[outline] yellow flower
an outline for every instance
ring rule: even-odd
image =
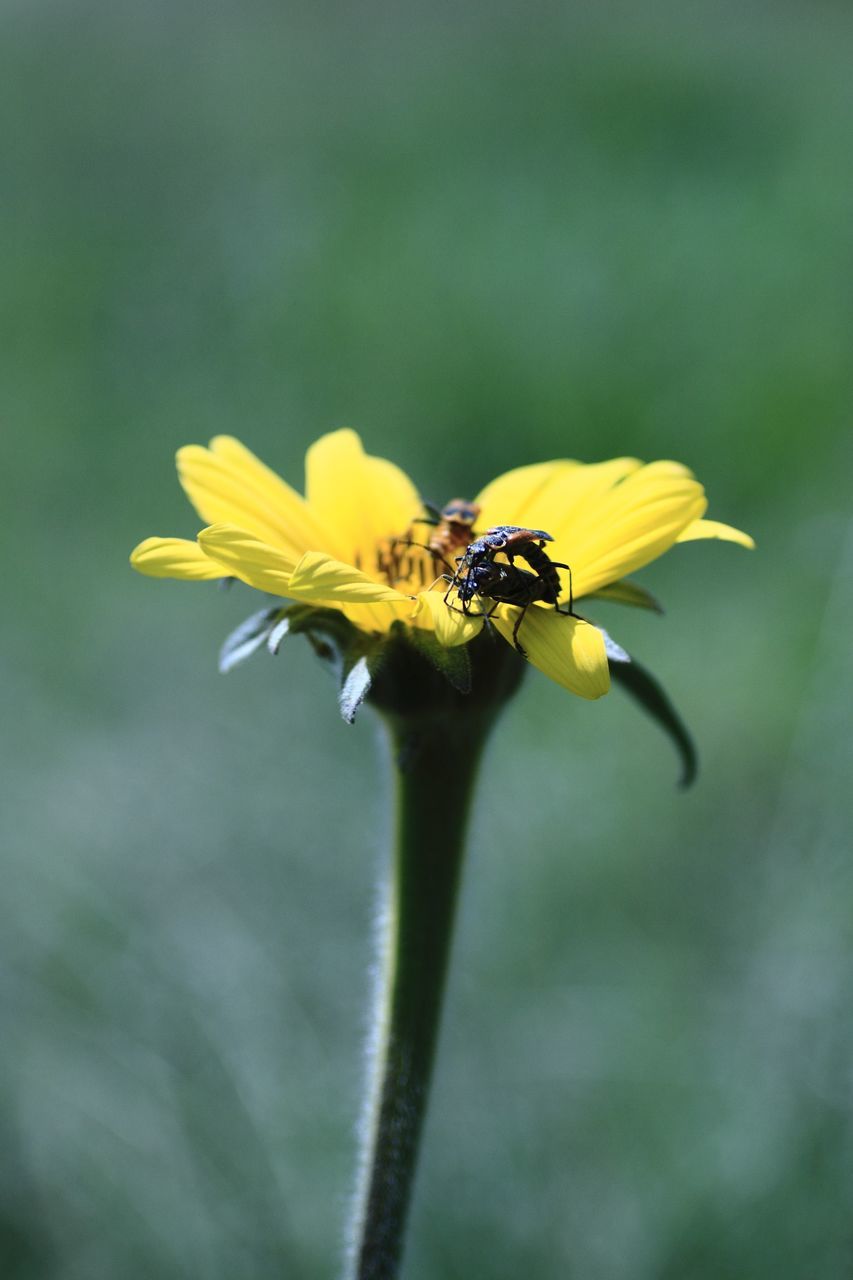
[[[234,438],[219,435],[205,448],[191,444],[177,451],[179,480],[206,526],[195,541],[173,538],[148,538],[133,550],[131,564],[144,575],[200,581],[234,577],[262,592],[341,612],[364,633],[383,636],[397,622],[432,632],[443,647],[464,644],[478,635],[485,622],[475,613],[465,614],[445,600],[448,582],[438,577],[447,567],[416,543],[429,541],[423,502],[411,480],[391,462],[365,454],[356,432],[345,428],[322,437],[307,450],[306,495],[302,497]],[[520,467],[492,481],[479,495],[478,533],[502,523],[546,530],[554,539],[546,545],[550,559],[570,565],[574,600],[605,591],[679,542],[714,537],[753,546],[748,534],[703,518],[707,505],[703,488],[684,465],[664,460],[645,465],[631,457],[589,465],[563,460]],[[528,660],[559,684],[584,698],[598,698],[610,688],[604,633],[591,623],[536,603],[525,614],[521,637]],[[510,643],[518,607],[499,603],[491,621]]]

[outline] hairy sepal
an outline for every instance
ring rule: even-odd
[[[281,607],[272,607],[254,613],[231,632],[220,649],[218,663],[220,672],[224,674],[230,671],[250,657],[269,641],[271,634],[280,627],[288,610]]]
[[[471,689],[471,660],[467,644],[450,647],[440,644],[433,632],[399,623],[393,629],[400,635],[446,679],[454,689],[463,694],[469,693]]]

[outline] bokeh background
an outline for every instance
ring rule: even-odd
[[[376,723],[341,724],[331,683],[301,640],[219,677],[216,648],[255,604],[248,591],[145,581],[128,570],[129,548],[149,533],[192,535],[198,524],[173,477],[174,448],[231,431],[298,484],[305,445],[336,425],[359,427],[369,449],[401,462],[433,501],[470,493],[509,466],[556,456],[682,458],[707,484],[714,515],[753,531],[758,552],[712,544],[683,546],[640,576],[668,605],[666,619],[603,608],[599,619],[660,676],[701,742],[702,774],[693,792],[679,794],[671,745],[619,693],[587,706],[532,674],[491,745],[476,813],[440,1057],[409,1240],[406,1280],[660,1280],[730,1276],[834,1280],[853,1271],[853,874],[850,843],[851,436],[853,12],[845,3],[453,4],[327,3],[5,0],[0,9],[3,584],[0,1169],[0,1273],[11,1280],[334,1277],[352,1177],[377,879],[384,866],[389,804]]]

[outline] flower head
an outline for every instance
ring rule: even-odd
[[[704,518],[707,503],[702,486],[684,465],[666,460],[645,464],[629,457],[588,465],[567,459],[521,467],[491,481],[474,500],[472,511],[480,510],[470,538],[500,525],[545,532],[548,562],[559,567],[555,601],[542,597],[540,573],[514,567],[504,553],[489,554],[487,574],[467,579],[467,594],[453,578],[457,563],[430,545],[430,520],[414,483],[392,462],[366,454],[357,433],[346,428],[323,436],[308,449],[304,498],[234,438],[219,435],[206,448],[190,444],[177,452],[179,480],[206,526],[195,540],[149,537],[134,549],[130,563],[143,574],[197,581],[236,578],[261,592],[340,615],[365,637],[384,637],[398,624],[432,636],[446,650],[469,643],[490,623],[510,643],[514,643],[532,663],[560,685],[585,698],[598,698],[609,689],[608,653],[619,654],[600,629],[575,613],[575,605],[585,597],[598,596],[649,605],[652,597],[624,578],[680,542],[714,537],[753,546],[748,534]],[[523,604],[506,600],[531,589],[531,599]],[[480,607],[468,607],[473,595]]]

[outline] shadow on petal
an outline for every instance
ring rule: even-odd
[[[518,633],[518,639],[529,661],[555,682],[572,692],[587,699],[596,699],[607,693],[611,685],[604,638],[599,629],[583,619],[558,613],[555,609],[534,606],[528,608]],[[505,605],[499,607],[491,620],[508,643],[513,643],[513,631],[518,619],[518,609]]]

